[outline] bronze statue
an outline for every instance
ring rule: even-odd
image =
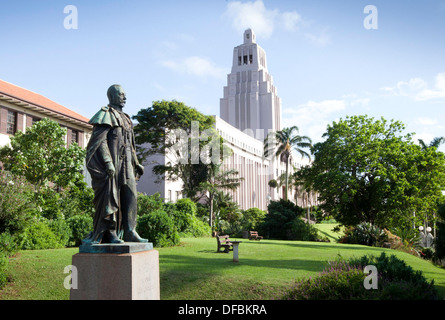
[[[139,164],[136,154],[133,126],[129,116],[122,111],[126,102],[126,95],[121,85],[112,85],[108,90],[107,94],[109,101],[108,106],[104,107],[92,117],[89,123],[94,125],[92,134],[87,147],[86,166],[92,178],[92,186],[94,193],[95,214],[94,219],[94,229],[83,242],[84,245],[106,243],[141,242],[149,241],[140,237],[135,230],[137,214],[137,197],[136,180],[144,173],[144,167]]]

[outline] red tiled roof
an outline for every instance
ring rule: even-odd
[[[36,93],[12,84],[8,82],[4,81],[0,79],[0,94],[4,94],[10,96],[14,98],[40,107],[75,119],[84,122],[88,122],[89,119],[59,104],[41,95]]]

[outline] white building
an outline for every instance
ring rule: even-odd
[[[26,129],[36,122],[43,118],[48,118],[58,122],[60,126],[67,129],[67,134],[65,137],[65,141],[68,146],[75,141],[80,147],[86,147],[88,141],[93,127],[88,123],[89,119],[47,98],[39,94],[23,88],[2,80],[0,80],[0,147],[9,144],[11,135],[13,135],[18,131],[26,132]]]
[[[266,53],[256,42],[253,30],[249,29],[244,32],[244,43],[234,48],[232,69],[223,92],[223,97],[220,101],[220,117],[215,116],[215,128],[228,146],[232,149],[233,153],[223,164],[224,169],[236,169],[244,179],[237,190],[229,192],[242,209],[256,207],[266,211],[269,200],[277,200],[283,196],[284,188],[270,188],[267,183],[272,179],[276,179],[285,172],[285,164],[274,157],[269,160],[263,158],[264,140],[268,133],[281,130],[281,100],[273,83],[273,77],[268,73]],[[178,181],[159,180],[156,176],[152,174],[152,167],[154,163],[166,164],[170,161],[175,161],[166,156],[157,155],[152,157],[147,160],[144,174],[138,184],[138,190],[147,194],[153,194],[157,192],[168,201],[175,201],[181,197],[182,183]],[[299,167],[301,164],[294,161],[289,170],[294,166]],[[289,191],[289,199],[293,199],[293,194]],[[159,181],[155,185],[154,180]]]
[[[277,131],[281,129],[281,99],[278,97],[276,88],[273,84],[273,77],[268,73],[267,64],[266,53],[260,46],[256,44],[255,35],[251,29],[244,31],[244,43],[234,48],[232,69],[228,77],[228,83],[224,90],[224,96],[220,101],[220,114],[221,118],[234,127],[262,141],[263,141],[269,131]]]

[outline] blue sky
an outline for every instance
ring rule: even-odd
[[[316,142],[321,141],[326,125],[347,115],[360,114],[403,121],[409,131],[428,142],[436,136],[445,136],[445,0],[396,0],[302,1],[267,0],[257,1],[191,0],[187,1],[97,0],[91,1],[61,0],[17,1],[0,1],[0,38],[2,42],[0,53],[0,78],[41,94],[90,118],[102,106],[107,104],[106,91],[110,84],[120,83],[127,92],[127,113],[133,115],[156,100],[176,99],[205,113],[219,115],[219,102],[231,68],[233,48],[242,43],[243,31],[250,26],[257,35],[257,42],[267,52],[268,68],[282,100],[283,126],[298,125],[301,134],[308,135]],[[73,4],[78,10],[78,29],[64,29],[64,7]],[[378,11],[378,29],[366,30],[362,22],[368,16],[364,12],[365,5],[374,5]]]

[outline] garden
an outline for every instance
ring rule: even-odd
[[[160,253],[161,300],[215,299],[368,300],[444,299],[445,295],[445,207],[442,192],[445,176],[444,156],[433,147],[422,148],[393,135],[400,128],[398,123],[392,123],[384,141],[374,137],[369,141],[332,141],[342,135],[349,139],[349,128],[365,129],[377,125],[370,133],[355,134],[354,137],[369,137],[386,125],[363,117],[351,119],[349,124],[341,122],[328,128],[333,138],[314,146],[315,161],[312,166],[296,171],[291,180],[286,176],[286,188],[300,186],[307,193],[317,190],[322,201],[319,207],[301,207],[286,199],[268,202],[267,212],[254,207],[242,211],[224,190],[237,188],[239,181],[234,171],[224,171],[217,165],[184,168],[183,172],[204,172],[202,181],[192,183],[184,198],[174,203],[166,202],[159,194],[149,195],[138,193],[137,232],[149,240]],[[0,160],[4,167],[0,176],[0,299],[36,299],[65,300],[69,298],[69,290],[65,289],[64,282],[68,275],[65,271],[81,242],[93,228],[93,191],[84,181],[82,169],[85,152],[75,144],[66,147],[63,140],[65,131],[54,122],[43,118],[23,134],[19,132],[11,139],[11,145],[0,149]],[[234,263],[230,253],[217,253],[216,234],[228,234],[232,240],[241,240],[238,264]],[[418,225],[433,225],[435,236],[433,246],[427,246],[419,240]],[[365,287],[368,266],[377,267],[376,289]],[[245,239],[245,231],[257,231],[264,238],[258,242]],[[200,194],[207,194],[207,201],[197,201]],[[331,157],[333,148],[337,150],[336,157]],[[347,159],[354,154],[358,159]]]

